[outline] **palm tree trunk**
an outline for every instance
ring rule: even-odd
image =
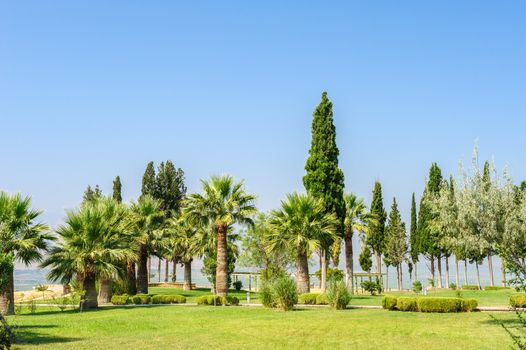
[[[320,253],[321,263],[321,287],[320,287],[322,294],[326,291],[327,271],[327,264],[328,260],[327,255],[327,251],[323,248]]]
[[[177,258],[174,257],[173,262],[173,267],[172,282],[176,282],[176,272],[177,262]]]
[[[441,257],[439,254],[437,257],[438,276],[438,288],[443,288],[442,281],[442,270]]]
[[[455,262],[456,272],[455,279],[457,288],[458,288],[462,287],[460,285],[459,268],[459,263],[458,258],[455,254]]]
[[[165,259],[165,277],[164,282],[167,283],[169,279],[169,260],[167,259]]]
[[[468,283],[468,279],[467,275],[468,277],[467,270],[467,259],[464,259],[464,284],[467,285]]]
[[[445,257],[445,265],[446,269],[445,274],[445,287],[448,288],[449,288],[449,258],[446,254]]]
[[[490,281],[490,286],[494,287],[494,278],[493,269],[492,258],[491,254],[488,254],[487,259],[488,257],[488,265]]]
[[[147,250],[147,246],[143,244],[140,248],[139,255],[139,259],[137,271],[137,293],[144,294],[148,294],[148,276],[149,272],[148,267],[149,258]]]
[[[345,256],[347,287],[350,293],[353,294],[354,292],[353,256],[353,246],[352,239],[353,233],[352,228],[350,225],[346,228],[345,241]]]
[[[506,271],[505,264],[502,258],[501,259],[501,263],[502,281],[502,286],[505,287],[507,286]]]
[[[10,271],[7,283],[5,285],[2,289],[0,293],[0,314],[5,315],[14,315],[14,269]]]
[[[219,224],[217,227],[218,234],[217,241],[217,257],[216,280],[216,287],[217,295],[222,296],[227,296],[228,292],[228,268],[227,235],[227,226],[223,224]]]
[[[101,277],[99,281],[99,289],[98,300],[98,304],[106,304],[111,302],[112,293],[113,285],[113,278],[111,277]]]
[[[161,259],[159,256],[158,261],[158,272],[157,270],[158,278],[158,283],[162,282],[161,281]]]
[[[296,278],[297,286],[297,290],[299,294],[308,293],[310,292],[310,286],[308,264],[308,257],[304,247],[297,247],[297,274]]]
[[[477,283],[479,291],[481,289],[480,276],[479,270],[479,266],[478,262],[475,262],[476,266]]]
[[[191,290],[192,288],[191,269],[191,267],[192,259],[189,260],[184,262],[184,280],[183,289],[186,290]]]
[[[135,262],[131,260],[128,260],[127,263],[127,293],[130,295],[135,295],[137,292],[137,286],[136,267]]]
[[[98,307],[97,295],[96,284],[96,277],[94,272],[85,272],[82,285],[84,294],[81,300],[80,306],[81,310],[93,309]]]

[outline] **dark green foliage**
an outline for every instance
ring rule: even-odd
[[[418,221],[418,234],[420,241],[420,252],[427,254],[430,256],[437,256],[440,252],[439,245],[440,233],[432,229],[432,223],[435,217],[426,201],[426,196],[436,196],[439,192],[443,181],[442,177],[441,170],[436,163],[433,163],[430,169],[428,181],[427,185],[421,200]]]
[[[87,202],[91,202],[101,197],[102,197],[102,192],[100,189],[98,183],[95,188],[95,190],[92,189],[90,185],[88,185],[88,186],[84,193],[83,199],[83,203]]]
[[[514,308],[526,308],[526,294],[516,294],[518,295],[514,295],[510,296],[510,306]]]
[[[4,350],[4,349],[8,350],[11,349],[12,343],[13,345],[15,341],[15,337],[13,332],[9,325],[2,315],[0,313],[0,350]]]
[[[186,303],[186,299],[184,296],[178,295],[153,295],[151,299],[151,303],[154,304],[179,304]]]
[[[0,290],[3,290],[3,288],[9,281],[10,277],[12,274],[14,267],[14,255],[11,253],[6,254],[2,252],[0,252]]]
[[[115,305],[125,305],[130,303],[130,299],[128,295],[127,294],[124,294],[120,295],[113,295],[111,299],[111,303]]]
[[[271,288],[272,294],[272,299],[276,307],[284,311],[288,311],[293,309],[294,305],[298,302],[298,297],[296,289],[296,283],[291,277],[285,276],[278,278],[272,282]]]
[[[142,304],[150,304],[151,302],[151,296],[146,294],[138,294],[132,297],[131,298],[132,302],[137,305]]]
[[[368,246],[363,246],[361,252],[359,256],[359,262],[360,266],[364,271],[369,272],[371,271],[372,265],[371,252]]]
[[[142,179],[141,196],[147,196],[147,195],[152,197],[155,198],[156,192],[156,177],[153,160],[147,164],[147,166],[145,172]]]
[[[480,289],[478,285],[462,285],[462,290],[480,290]]]
[[[396,310],[397,300],[397,298],[392,296],[386,295],[382,300],[382,306],[384,309],[391,310]]]
[[[405,259],[407,251],[406,230],[404,221],[402,222],[400,213],[398,209],[397,203],[394,197],[389,217],[389,221],[385,231],[385,243],[384,252],[386,261],[388,261],[390,265],[396,266],[400,266]]]
[[[376,282],[370,281],[362,281],[361,283],[361,287],[367,292],[368,292],[372,295],[381,294],[383,290],[381,283],[380,284],[377,280]]]
[[[399,297],[397,300],[396,307],[399,311],[403,311],[414,312],[418,311],[417,304],[417,298],[413,297]]]
[[[169,160],[164,163],[162,161],[158,169],[155,184],[154,198],[160,200],[161,206],[161,210],[165,211],[165,213],[169,213],[173,211],[179,211],[182,199],[183,199],[186,193],[186,187],[184,183],[184,172],[181,168],[176,169],[172,161]]]
[[[118,202],[118,203],[122,203],[122,186],[121,181],[119,176],[117,176],[113,182],[113,189],[112,198]]]
[[[216,249],[209,249],[205,254],[203,260],[203,267],[201,271],[214,286],[215,286],[217,264],[217,253]],[[227,274],[228,272],[227,287],[228,289],[232,283],[231,275],[235,269],[236,260],[238,255],[237,245],[231,242],[229,242],[227,246],[227,251],[228,267]]]
[[[242,282],[243,281],[235,281],[233,284],[233,286],[236,291],[240,291],[241,290],[243,285]]]
[[[415,195],[413,192],[412,196],[411,209],[410,234],[410,251],[411,261],[415,264],[418,260],[420,252],[420,246],[418,233],[417,226],[417,215],[416,206]]]
[[[305,293],[298,296],[298,302],[299,304],[310,305],[314,305],[316,304],[316,300],[319,294],[320,293]]]
[[[387,215],[383,204],[382,187],[380,182],[376,181],[374,186],[371,206],[370,213],[376,220],[372,221],[369,225],[369,231],[367,237],[367,243],[371,248],[376,255],[380,255],[384,253],[385,235],[385,224]]]
[[[344,176],[342,171],[338,165],[339,150],[336,144],[336,130],[333,121],[332,103],[328,98],[326,92],[323,92],[320,104],[316,108],[313,114],[312,127],[312,140],[308,158],[305,166],[306,174],[303,178],[303,183],[308,193],[314,197],[322,199],[325,205],[326,213],[335,213],[341,223],[341,228],[338,233],[343,236],[343,225],[345,206],[343,197],[344,183]]]
[[[346,309],[347,306],[351,300],[352,296],[348,290],[346,284],[343,279],[332,279],[329,281],[329,285],[327,289],[326,295],[329,302],[329,306],[333,309],[340,310]]]
[[[422,283],[419,281],[415,281],[413,284],[413,291],[416,293],[420,293],[422,290]]]
[[[417,299],[418,310],[421,312],[444,313],[458,312],[462,310],[462,299],[458,298],[424,297]]]
[[[275,304],[272,295],[271,282],[266,282],[260,291],[260,296],[261,302],[264,307],[271,308],[275,307]]]

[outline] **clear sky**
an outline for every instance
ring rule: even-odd
[[[147,162],[170,159],[185,171],[189,191],[199,190],[199,179],[218,173],[228,173],[246,181],[247,189],[259,195],[259,207],[265,211],[277,206],[287,192],[303,189],[302,178],[309,145],[312,113],[325,89],[333,102],[341,166],[345,174],[346,188],[370,200],[374,179],[382,180],[386,208],[396,195],[407,220],[412,191],[420,194],[431,162],[437,161],[446,175],[456,172],[460,156],[470,157],[474,141],[478,138],[483,159],[494,156],[499,167],[508,164],[515,179],[526,179],[525,149],[526,109],[526,1],[379,1],[305,2],[232,1],[212,2],[190,1],[89,1],[0,1],[0,189],[32,195],[36,206],[46,210],[44,219],[53,226],[59,223],[65,210],[78,204],[87,184],[98,184],[109,193],[114,176],[121,175],[125,200],[135,199],[139,194],[141,177]]]

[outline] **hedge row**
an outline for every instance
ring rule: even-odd
[[[179,295],[158,295],[138,294],[133,296],[129,296],[126,294],[121,295],[112,295],[111,302],[115,305],[124,305],[133,303],[137,305],[146,304],[173,304],[186,303],[186,297]]]
[[[512,289],[510,287],[496,286],[487,286],[483,288],[485,289],[483,290],[488,291],[493,291],[504,290],[508,290]]]
[[[299,295],[298,300],[298,304],[311,305],[328,305],[328,299],[326,294],[314,293],[307,293]]]
[[[514,308],[526,308],[526,294],[516,294],[518,295],[514,295],[510,296],[510,306]]]
[[[469,312],[473,311],[477,308],[478,304],[475,299],[449,298],[441,297],[401,297],[397,298],[393,296],[385,296],[382,301],[382,306],[384,309],[393,310],[416,312],[449,313],[454,312]]]
[[[222,306],[235,305],[239,305],[239,299],[236,297],[232,296],[228,296],[224,297],[216,295],[202,295],[204,296],[200,296],[197,300],[197,304],[199,305]]]
[[[477,285],[462,285],[462,289],[465,290],[480,290],[479,286]]]

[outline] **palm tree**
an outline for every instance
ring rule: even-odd
[[[281,209],[272,211],[270,220],[271,230],[269,241],[269,250],[272,251],[287,249],[293,249],[296,253],[297,276],[296,277],[298,293],[308,293],[310,290],[308,259],[312,252],[317,250],[326,243],[332,241],[337,238],[338,224],[338,220],[334,213],[328,214],[324,213],[324,206],[322,202],[311,196],[297,193],[293,193],[288,195],[286,200],[281,202]]]
[[[149,273],[148,268],[148,259],[152,244],[157,242],[158,231],[161,229],[164,219],[164,214],[160,209],[160,205],[158,201],[149,196],[142,196],[137,203],[132,204],[131,211],[131,217],[135,232],[137,233],[139,249],[138,250],[137,273],[137,292],[147,294],[148,290]]]
[[[352,241],[354,232],[356,231],[363,234],[366,234],[368,230],[368,225],[372,218],[368,212],[363,198],[359,198],[353,193],[344,194],[345,208],[345,217],[344,221],[345,233],[345,257],[346,271],[347,287],[352,294],[354,290],[353,269],[353,243]]]
[[[196,238],[197,229],[185,218],[172,216],[168,221],[167,228],[171,235],[171,249],[173,249],[173,255],[178,257],[184,266],[184,279],[183,290],[192,290],[191,265],[194,257],[199,254],[200,244]]]
[[[0,255],[4,256],[3,258],[11,261],[10,266],[16,260],[21,261],[27,265],[33,262],[41,261],[43,252],[47,251],[49,243],[56,238],[48,232],[48,227],[41,223],[36,222],[37,218],[41,215],[42,211],[31,209],[31,197],[23,197],[19,194],[10,195],[4,192],[0,192]],[[9,315],[14,313],[14,269],[10,267],[10,271],[2,271],[0,274],[6,273],[5,278],[5,284],[0,285],[0,313]]]
[[[203,194],[191,194],[186,201],[186,205],[185,214],[191,224],[197,227],[211,227],[213,234],[217,236],[217,255],[216,286],[217,294],[221,296],[226,296],[228,292],[228,268],[227,235],[228,231],[234,224],[249,225],[253,224],[252,217],[257,211],[255,207],[255,196],[245,191],[243,182],[235,182],[232,176],[228,175],[222,176],[212,176],[209,181],[202,180]]]
[[[50,254],[42,264],[42,267],[50,267],[48,279],[66,284],[76,277],[82,282],[83,296],[81,302],[81,309],[98,308],[98,302],[96,286],[96,280],[111,277],[123,272],[124,263],[128,260],[136,258],[136,250],[134,244],[136,238],[131,228],[126,207],[110,198],[101,198],[90,202],[86,202],[77,210],[67,211],[65,223],[58,227],[57,231],[60,241],[58,245],[50,250]]]

